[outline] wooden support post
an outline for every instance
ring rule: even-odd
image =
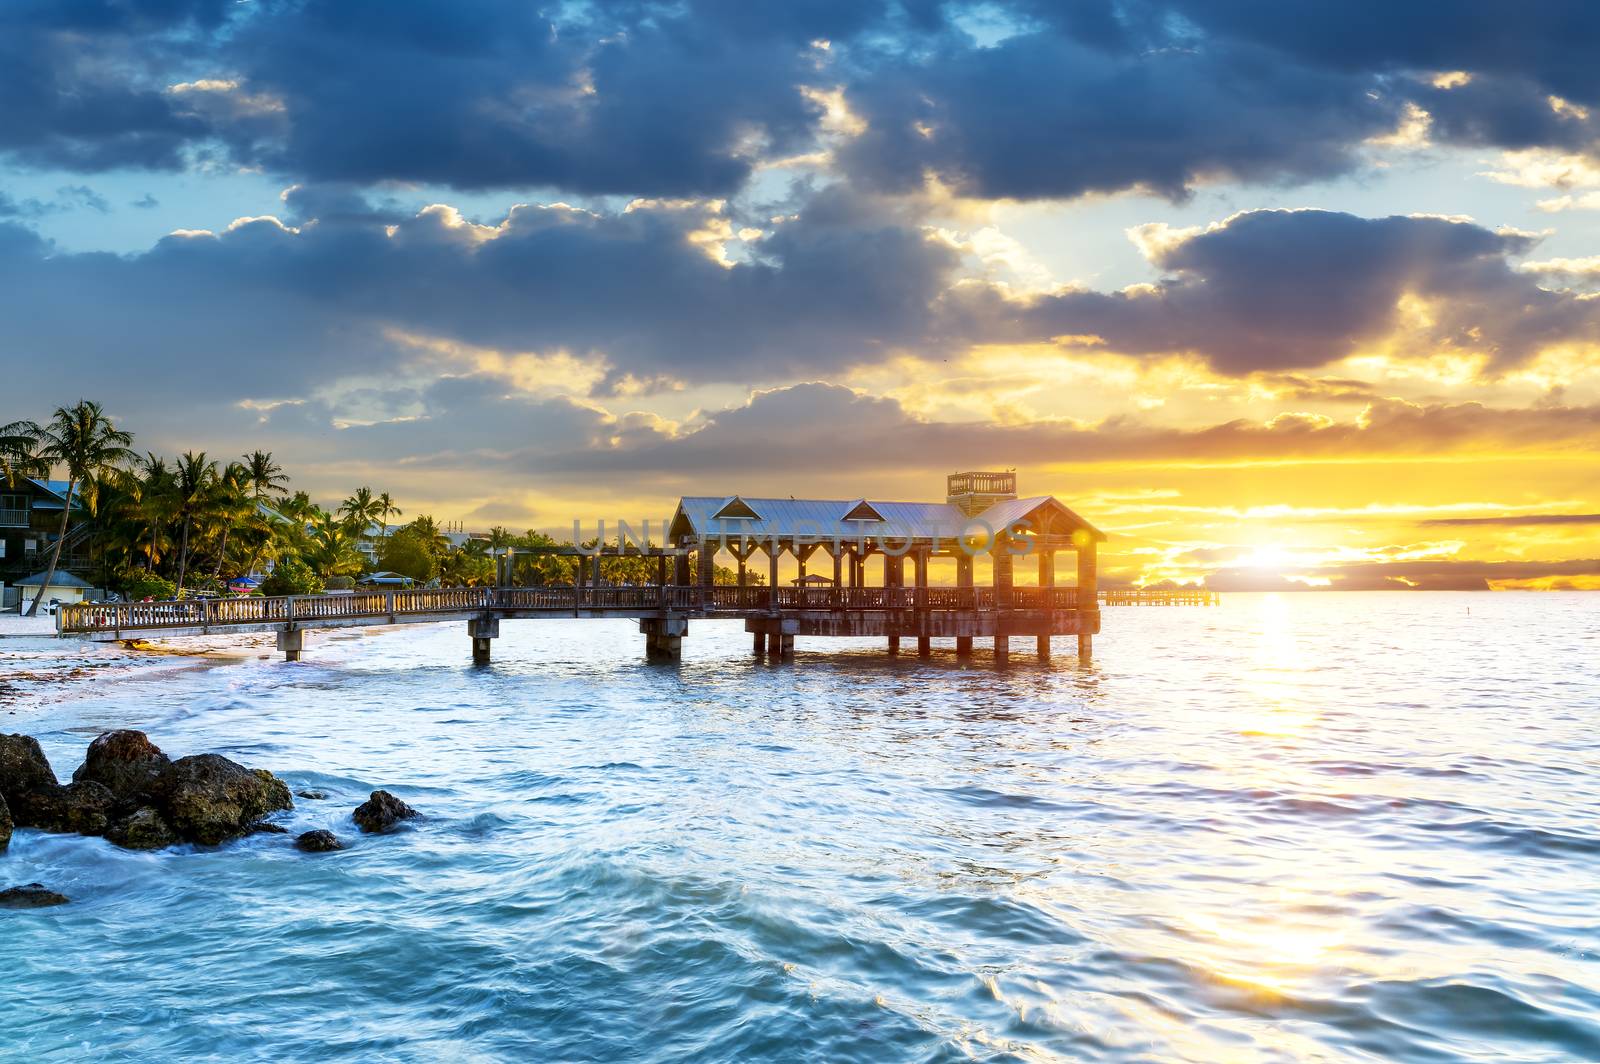
[[[657,556],[657,562],[656,577],[658,586],[666,586],[668,577],[667,570],[667,557],[664,553]]]
[[[892,635],[887,638],[888,648],[888,655],[892,657],[897,656],[899,652],[900,641],[900,637],[896,635]]]
[[[917,652],[919,658],[927,658],[931,656],[931,638],[924,636],[917,637]]]
[[[842,546],[838,546],[837,549],[830,549],[830,553],[833,563],[833,582],[836,589],[844,586],[843,581],[842,570],[844,550]]]
[[[1007,550],[1005,545],[998,545],[992,554],[992,578],[995,595],[996,609],[1010,609],[1013,600],[1012,590],[1014,585],[1014,556]]]
[[[1041,588],[1047,589],[1055,587],[1054,550],[1042,549],[1038,561],[1038,583]],[[1051,652],[1051,637],[1048,632],[1037,637],[1037,655],[1040,660],[1049,660]]]
[[[673,558],[673,581],[676,586],[689,586],[691,583],[690,566],[686,543],[679,543],[679,551]]]
[[[784,634],[779,637],[779,654],[780,660],[788,661],[793,659],[794,655],[794,644],[795,636],[791,634]]]
[[[780,632],[776,631],[771,631],[766,634],[766,638],[767,652],[769,657],[776,659],[781,655],[781,643],[782,637]]]
[[[1078,636],[1078,650],[1080,663],[1088,664],[1092,656],[1092,635],[1099,630],[1096,542],[1085,535],[1077,550],[1077,602],[1080,624],[1080,632]]]
[[[774,610],[778,608],[778,593],[779,561],[783,548],[774,540],[768,543],[770,604]]]
[[[710,538],[706,538],[701,541],[699,549],[698,564],[698,585],[703,588],[713,587],[716,546],[717,540]]]
[[[972,650],[973,641],[972,637],[956,637],[956,650],[958,659],[963,660],[970,659]]]
[[[592,562],[593,577],[592,582],[595,587],[599,587],[603,583],[602,570],[602,556],[599,552],[602,545],[597,543],[596,553],[593,557]]]
[[[1002,666],[1009,663],[1009,636],[1004,634],[997,634],[994,638],[994,655],[995,663]]]
[[[758,657],[763,654],[765,647],[765,634],[760,631],[753,633],[753,654]]]

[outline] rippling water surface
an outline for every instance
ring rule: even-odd
[[[1093,667],[1079,668],[1062,640],[1053,667],[1040,667],[1022,639],[1000,673],[981,646],[974,660],[887,658],[877,643],[802,639],[794,664],[755,661],[737,624],[693,624],[681,666],[644,663],[642,639],[628,622],[506,622],[491,667],[472,668],[462,625],[316,637],[304,663],[258,660],[199,669],[108,670],[49,702],[15,695],[0,727],[39,735],[59,774],[70,775],[93,733],[116,726],[145,728],[172,755],[214,750],[330,795],[281,817],[294,832],[327,826],[353,843],[347,852],[312,857],[267,834],[208,851],[122,853],[102,841],[20,832],[0,862],[0,885],[38,880],[73,897],[70,907],[0,915],[0,1058],[398,1060],[1567,1060],[1600,1059],[1600,594],[1230,595],[1218,609],[1111,608]],[[401,834],[359,837],[348,812],[381,785],[427,814]],[[59,653],[59,644],[4,639],[0,656]]]

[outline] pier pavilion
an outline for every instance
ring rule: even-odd
[[[772,608],[767,616],[748,616],[745,627],[770,654],[791,655],[795,636],[883,636],[894,655],[903,638],[916,639],[919,655],[928,655],[933,637],[954,637],[958,654],[969,654],[974,637],[994,637],[996,658],[1005,660],[1011,635],[1035,636],[1040,656],[1049,656],[1051,635],[1076,634],[1080,656],[1088,658],[1098,626],[1096,548],[1106,535],[1052,496],[1017,497],[1015,472],[966,472],[949,475],[943,502],[708,496],[682,498],[667,529],[667,541],[677,548],[674,583],[712,588],[716,555],[725,550],[737,563],[737,587],[750,589],[751,563],[764,554],[767,586],[746,598],[760,606],[763,589]],[[880,609],[831,608],[833,603],[870,602],[873,596],[848,594],[870,590],[869,565],[881,558]],[[955,566],[954,596],[930,585],[930,568],[935,559],[951,559]],[[1076,584],[1057,593],[1056,559],[1065,550],[1076,555]],[[1018,589],[1013,578],[1019,561],[1037,564],[1037,588]],[[977,594],[973,573],[978,558],[987,558],[993,583],[987,595]],[[831,565],[831,585],[818,588],[807,583],[819,554]],[[797,575],[793,588],[780,588],[779,563],[786,552],[796,561]]]

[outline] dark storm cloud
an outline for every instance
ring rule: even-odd
[[[931,422],[912,417],[895,400],[860,395],[846,388],[812,382],[759,394],[746,405],[712,413],[695,430],[685,434],[643,433],[618,444],[554,452],[545,449],[507,456],[505,461],[520,470],[575,478],[693,470],[698,477],[756,475],[788,467],[797,453],[849,453],[854,467],[866,473],[941,466],[957,468],[1014,462],[1021,453],[1037,464],[1113,462],[1207,462],[1267,458],[1332,458],[1438,454],[1482,450],[1526,452],[1573,446],[1593,446],[1600,438],[1600,407],[1493,409],[1475,403],[1422,405],[1390,400],[1369,404],[1358,416],[1344,422],[1286,414],[1264,422],[1240,420],[1199,428],[1157,427],[1117,417],[1091,427],[1046,420],[1015,425]]]
[[[881,0],[757,5],[726,0],[584,2],[543,9],[520,0],[381,2],[377,0],[306,0],[32,3],[0,11],[0,150],[25,163],[74,169],[177,168],[218,153],[296,181],[435,182],[462,188],[551,187],[583,193],[726,196],[744,187],[758,162],[815,148],[823,110],[800,90],[840,85],[869,128],[839,151],[839,164],[850,177],[886,190],[919,187],[928,171],[977,195],[1052,199],[1138,187],[1179,199],[1202,179],[1281,183],[1317,179],[1352,170],[1365,140],[1396,127],[1410,101],[1432,112],[1436,137],[1503,147],[1593,148],[1591,120],[1550,109],[1548,94],[1592,101],[1600,80],[1586,50],[1597,37],[1594,5],[1407,4],[1301,5],[1164,0],[950,4]],[[1474,82],[1444,91],[1427,82],[1428,70],[1472,71]],[[975,17],[1001,29],[968,33]]]
[[[1295,4],[1272,0],[1161,0],[1148,4],[1133,0],[1142,9],[1164,7],[1183,16],[1208,34],[1270,46],[1304,62],[1352,72],[1462,71],[1525,79],[1552,93],[1579,101],[1600,100],[1600,66],[1594,62],[1594,45],[1600,38],[1600,6],[1583,0],[1538,0],[1510,5],[1502,0],[1353,0],[1329,4]]]
[[[1292,66],[1260,48],[1159,42],[1143,49],[1091,47],[1068,35],[1042,31],[1013,37],[989,48],[977,48],[966,37],[948,36],[937,51],[865,67],[851,82],[847,98],[869,125],[866,132],[841,149],[842,164],[851,173],[886,189],[920,188],[928,171],[970,195],[992,198],[1062,198],[1139,187],[1179,200],[1203,177],[1253,182],[1301,181],[1334,176],[1354,168],[1361,141],[1396,128],[1402,103],[1391,94],[1374,93],[1371,79]]]
[[[1226,373],[1318,366],[1351,354],[1360,344],[1383,338],[1400,324],[1399,301],[1406,295],[1427,299],[1432,323],[1422,328],[1427,344],[1489,354],[1496,365],[1510,365],[1552,342],[1582,338],[1600,322],[1600,307],[1571,293],[1542,290],[1531,276],[1514,271],[1507,259],[1528,252],[1535,240],[1526,235],[1488,230],[1475,224],[1428,217],[1363,218],[1333,211],[1271,211],[1246,212],[1196,235],[1157,241],[1149,253],[1166,276],[1157,286],[1114,293],[1070,290],[1025,301],[1009,300],[999,289],[965,286],[951,296],[952,319],[970,328],[989,322],[996,333],[1021,341],[1065,334],[1099,334],[1111,350],[1135,353],[1193,351]]]
[[[344,380],[393,375],[437,355],[397,336],[517,352],[566,352],[605,367],[604,390],[642,381],[731,382],[778,381],[879,363],[906,352],[958,354],[978,343],[1041,343],[1064,334],[1102,336],[1109,350],[1134,354],[1199,353],[1227,374],[1286,369],[1326,363],[1395,328],[1397,300],[1409,293],[1432,299],[1427,340],[1487,352],[1505,366],[1551,342],[1590,336],[1600,305],[1566,292],[1548,292],[1505,260],[1528,249],[1529,238],[1431,218],[1366,219],[1323,212],[1253,212],[1194,235],[1158,241],[1151,255],[1167,277],[1155,287],[1125,292],[1070,290],[1024,300],[980,282],[958,280],[959,253],[910,221],[888,222],[883,206],[835,187],[811,194],[791,217],[738,248],[733,215],[708,205],[646,204],[607,214],[557,207],[520,207],[496,227],[473,226],[441,206],[410,217],[339,186],[292,189],[285,199],[290,228],[271,219],[244,221],[217,235],[173,235],[139,256],[60,252],[23,226],[0,226],[0,276],[9,309],[0,319],[0,346],[22,357],[12,385],[50,395],[69,381],[93,376],[128,396],[166,394],[176,379],[194,396],[296,400]],[[1370,395],[1292,375],[1279,381],[1296,395],[1363,400]],[[736,257],[719,262],[713,245],[724,237]]]
[[[185,163],[185,150],[208,134],[206,122],[186,112],[180,100],[165,91],[164,68],[181,64],[186,41],[216,28],[229,5],[222,0],[174,0],[170,2],[126,3],[103,0],[57,3],[47,0],[27,0],[0,6],[0,151],[28,164],[83,171],[99,171],[122,167],[177,169]]]
[[[290,210],[324,212],[295,231],[269,219],[243,222],[218,235],[175,235],[137,256],[59,253],[24,227],[0,227],[0,277],[10,310],[0,318],[0,346],[26,356],[14,385],[52,395],[62,382],[89,376],[132,391],[158,393],[180,378],[190,393],[292,399],[339,378],[393,372],[416,354],[390,337],[393,331],[513,351],[554,351],[605,360],[614,375],[699,381],[783,378],[797,369],[825,372],[882,358],[892,346],[919,338],[929,306],[956,267],[957,253],[917,229],[871,225],[840,191],[825,192],[758,242],[756,257],[725,266],[701,243],[729,221],[708,206],[656,205],[603,215],[564,208],[519,207],[497,230],[466,225],[445,207],[404,219],[342,194],[303,190],[290,195]]]

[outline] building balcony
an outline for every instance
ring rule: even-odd
[[[31,520],[31,511],[27,509],[0,509],[0,527],[9,528],[29,528]]]

